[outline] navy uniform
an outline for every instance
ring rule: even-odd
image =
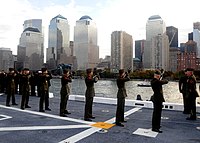
[[[183,101],[184,109],[183,113],[185,114],[189,114],[190,113],[189,108],[188,97],[186,96],[187,88],[187,84],[188,76],[186,74],[187,70],[183,71],[185,72],[185,75],[180,78],[179,81],[179,92],[182,93],[183,97]]]
[[[5,91],[5,85],[6,81],[5,83],[6,76],[6,73],[2,70],[0,73],[0,93],[4,93]]]
[[[186,87],[187,89],[186,95],[188,99],[189,105],[189,109],[190,117],[186,118],[188,120],[196,120],[197,116],[196,118],[196,97],[200,97],[199,96],[196,90],[196,79],[194,75],[193,74],[193,69],[189,68],[187,70],[187,74],[188,78]]]
[[[117,96],[117,103],[116,118],[116,125],[119,126],[123,126],[121,127],[125,126],[121,123],[123,122],[127,122],[124,119],[124,111],[125,103],[125,99],[127,96],[125,85],[125,82],[129,81],[130,79],[127,72],[126,74],[124,71],[124,69],[120,69],[122,70],[119,70],[119,76],[117,80],[117,85],[118,89]]]
[[[39,75],[39,80],[40,84],[39,82],[40,88],[39,86],[41,94],[40,96],[39,111],[40,112],[46,112],[44,111],[46,110],[51,111],[51,109],[49,107],[49,88],[50,84],[49,86],[50,78],[52,77],[50,77],[46,68],[42,68],[42,74]],[[43,108],[43,105],[45,101],[45,110]]]
[[[93,72],[92,69],[88,69],[86,70],[87,74],[87,75],[85,79],[86,88],[85,97],[85,109],[84,120],[87,121],[93,121],[90,119],[92,119],[96,118],[92,115],[92,111],[93,99],[95,95],[94,84],[95,83],[98,81],[98,77],[97,76],[93,76]]]
[[[7,84],[6,91],[7,89],[6,94],[7,92],[6,106],[10,106],[10,99],[12,96],[12,105],[17,105],[15,101],[15,78],[16,74],[14,70],[14,68],[9,68],[9,73],[7,75],[6,80]]]
[[[25,68],[23,71],[22,76],[21,74],[20,80],[22,88],[22,94],[21,105],[21,109],[24,110],[26,108],[31,108],[28,104],[29,100],[30,84],[30,76],[29,69]]]
[[[60,93],[61,97],[60,106],[60,116],[65,117],[66,117],[68,116],[64,114],[71,114],[67,111],[69,110],[66,110],[68,98],[69,98],[70,89],[68,83],[73,81],[72,80],[70,73],[69,75],[69,71],[65,70],[63,72],[64,74],[61,79],[61,89]]]
[[[163,104],[162,103],[166,101],[164,99],[162,86],[164,84],[166,84],[169,82],[166,80],[160,80],[161,75],[160,71],[156,71],[154,74],[154,77],[151,82],[151,86],[154,93],[152,97],[153,104],[153,108],[152,125],[152,131],[158,132],[161,133],[163,132],[160,130],[161,125],[160,127],[161,121],[161,116]]]

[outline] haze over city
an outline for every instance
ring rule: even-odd
[[[192,32],[193,26],[193,22],[200,21],[200,15],[197,14],[199,7],[200,1],[196,0],[187,1],[185,0],[179,1],[175,1],[169,0],[165,1],[153,0],[149,1],[143,0],[138,1],[126,0],[100,0],[102,1],[95,0],[91,1],[87,0],[29,0],[8,0],[6,1],[2,1],[0,7],[0,19],[1,17],[0,26],[0,47],[11,48],[13,54],[17,54],[17,46],[19,43],[19,39],[23,30],[23,22],[28,19],[42,19],[44,28],[45,43],[44,48],[46,49],[48,46],[48,27],[52,18],[59,14],[60,14],[67,18],[69,22],[70,26],[70,40],[73,40],[74,33],[74,27],[76,22],[81,16],[85,15],[89,15],[92,19],[96,21],[97,26],[98,30],[98,43],[100,51],[100,56],[102,59],[106,55],[110,55],[111,39],[111,33],[116,30],[120,30],[125,31],[133,36],[133,40],[138,40],[146,38],[146,23],[149,17],[156,14],[160,15],[165,22],[167,26],[173,26],[178,28],[179,32],[179,43],[187,41],[189,31]]]

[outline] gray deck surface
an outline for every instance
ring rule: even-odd
[[[72,114],[67,117],[59,117],[59,108],[60,102],[59,98],[50,98],[50,107],[53,111],[47,111],[43,113],[38,112],[39,98],[37,97],[30,97],[29,104],[32,108],[23,110],[20,109],[21,95],[16,95],[17,106],[6,107],[5,105],[6,95],[0,95],[0,143],[56,143],[61,142],[71,143],[76,141],[80,143],[200,143],[200,130],[197,128],[200,127],[200,113],[197,114],[198,118],[196,121],[187,121],[185,118],[189,115],[185,115],[178,111],[163,110],[162,115],[162,129],[163,133],[158,134],[151,131],[151,125],[152,109],[133,107],[125,107],[126,112],[125,115],[128,122],[124,123],[125,127],[114,126],[109,129],[103,129],[90,126],[96,122],[105,122],[114,123],[114,119],[117,106],[97,103],[94,103],[93,109],[93,113],[96,118],[94,119],[92,123],[83,121],[84,107],[84,102],[76,101],[68,101],[68,108]]]

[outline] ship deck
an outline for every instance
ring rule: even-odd
[[[161,125],[163,133],[152,132],[151,127],[152,109],[141,106],[128,106],[125,107],[125,118],[128,122],[124,123],[125,127],[114,126],[115,119],[116,105],[114,104],[108,104],[97,102],[94,103],[93,108],[93,114],[96,118],[91,122],[83,121],[84,108],[85,104],[83,100],[76,100],[72,99],[68,101],[68,108],[71,113],[68,117],[59,117],[59,110],[60,100],[58,97],[50,98],[50,107],[53,111],[45,111],[45,113],[38,112],[39,97],[30,96],[29,105],[32,107],[24,110],[20,109],[21,95],[16,95],[17,106],[13,106],[9,107],[5,106],[6,96],[5,94],[0,96],[0,142],[5,143],[72,143],[76,142],[81,143],[153,143],[200,143],[200,114],[198,109],[197,117],[198,117],[196,121],[190,121],[186,120],[187,115],[183,114],[182,111],[163,109]]]

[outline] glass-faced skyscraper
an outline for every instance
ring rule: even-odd
[[[197,44],[197,51],[196,52],[197,58],[200,58],[200,22],[197,22],[193,23],[193,42],[194,40]]]
[[[53,69],[54,68],[59,64],[64,63],[65,65],[66,61],[66,57],[71,55],[70,46],[69,47],[70,42],[69,38],[70,34],[70,26],[69,26],[67,18],[64,17],[60,15],[55,16],[57,17],[52,18],[51,22],[50,20],[49,31],[48,43],[47,54],[47,62],[49,69]]]
[[[167,28],[166,26],[166,33],[169,39],[169,46],[172,47],[178,47],[178,28],[172,26],[168,26]]]
[[[24,25],[24,30],[22,34],[21,35],[19,45],[18,44],[17,61],[18,69],[27,68],[28,68],[31,70],[40,70],[44,62],[44,39],[42,29],[42,20],[40,19],[31,19],[24,21],[23,27]]]
[[[169,42],[168,37],[166,34],[166,28],[165,23],[159,15],[154,15],[150,17],[149,18],[146,25],[146,40],[144,48],[144,58],[143,62],[145,70],[146,69],[154,69],[161,68],[167,70],[168,70],[169,66]]]
[[[77,59],[78,69],[80,70],[84,70],[88,68],[95,68],[97,65],[99,61],[99,48],[97,44],[97,29],[96,24],[92,18],[88,16],[83,16],[78,20],[76,21],[76,25],[74,28],[74,57],[75,55]]]

